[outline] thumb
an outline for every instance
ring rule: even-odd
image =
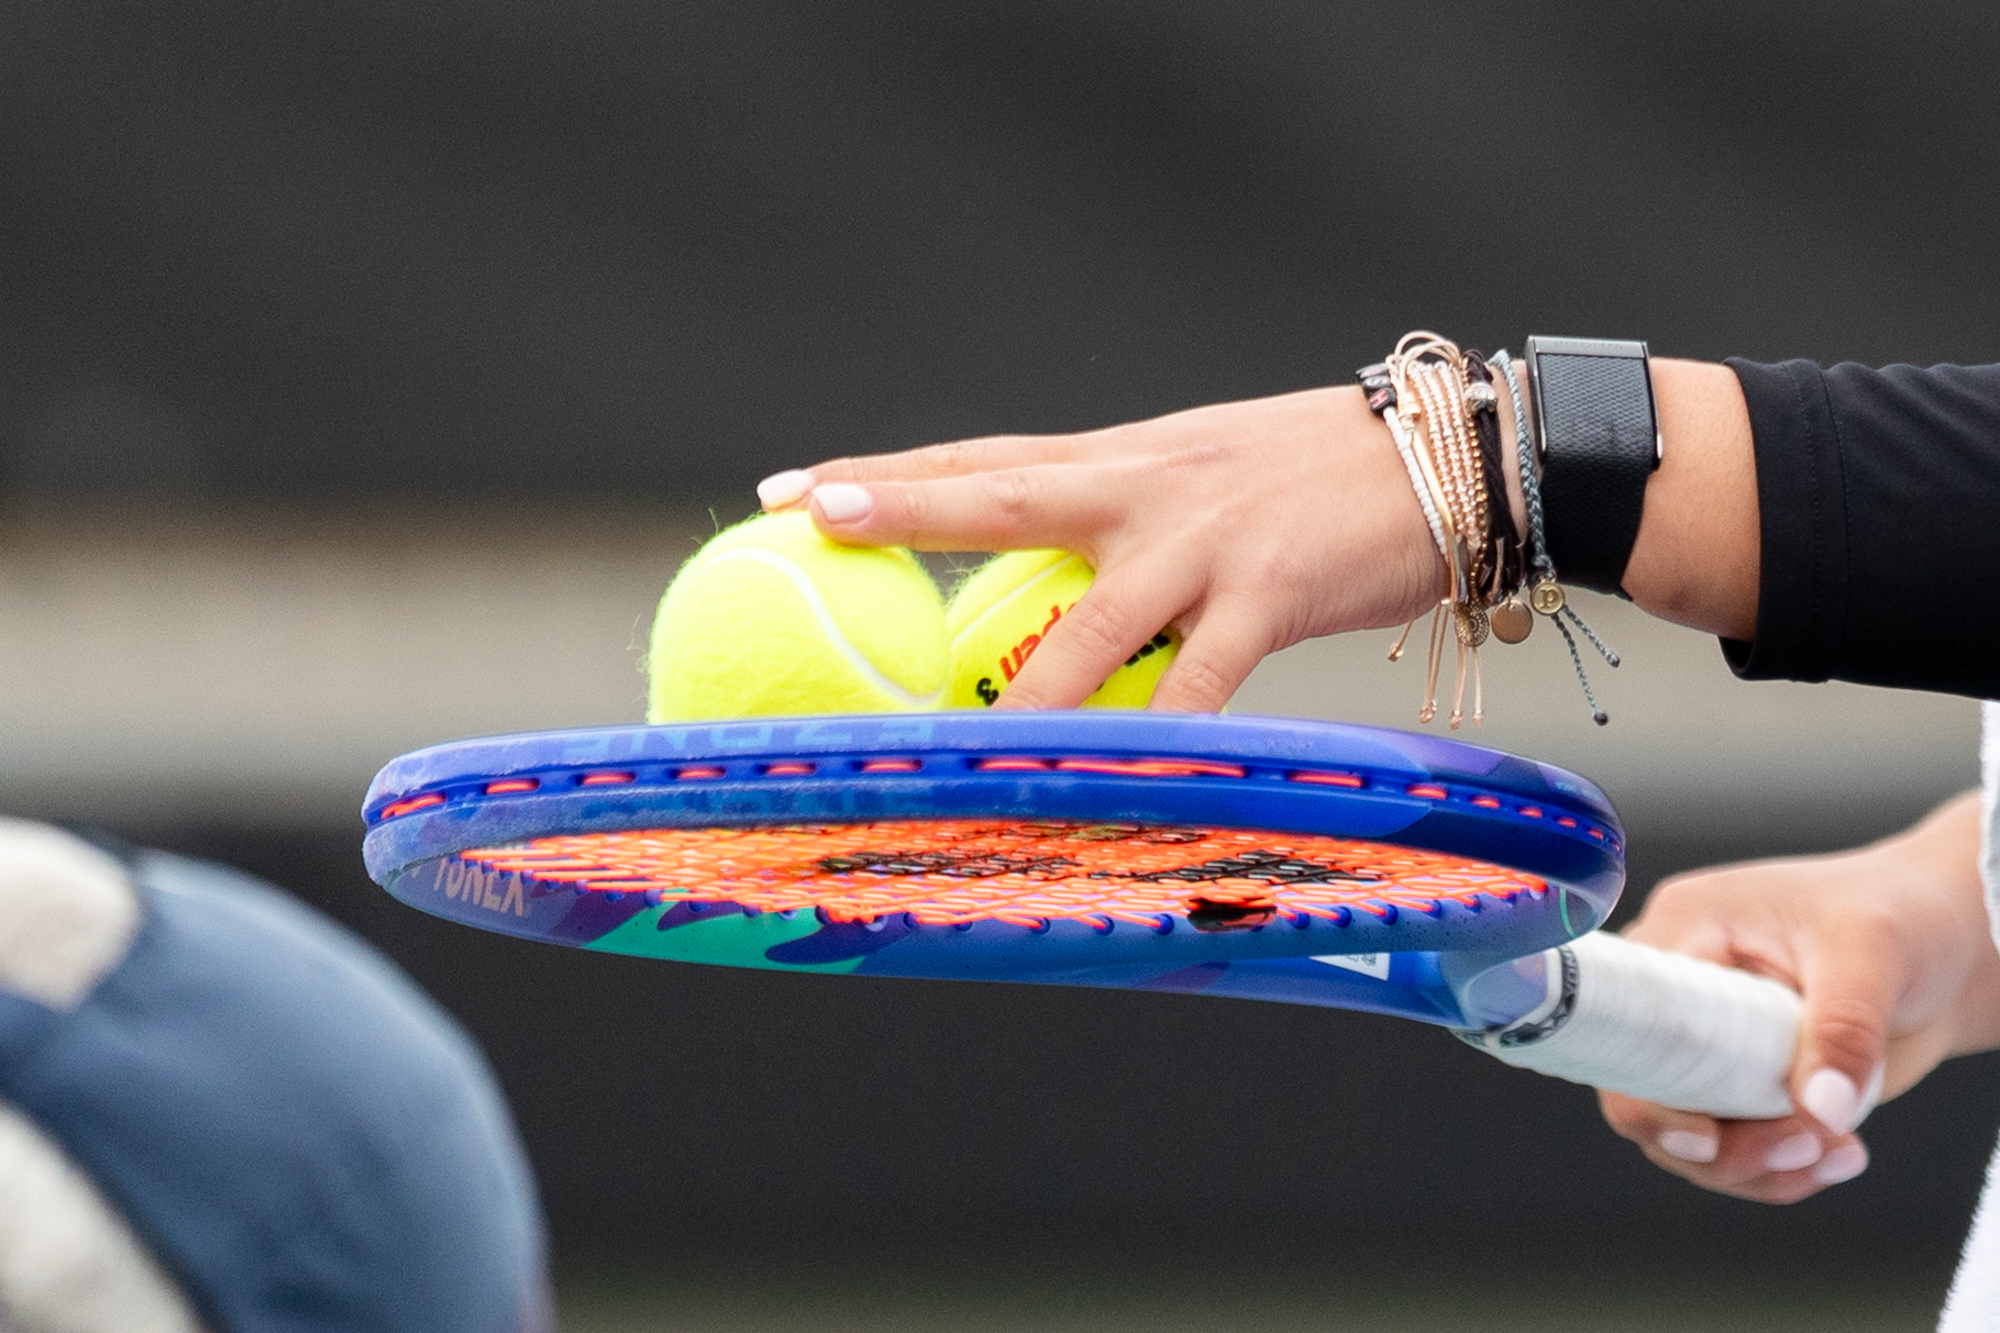
[[[1799,962],[1804,1004],[1799,1051],[1793,1066],[1791,1090],[1798,1107],[1836,1134],[1851,1133],[1872,1110],[1882,1090],[1890,1017],[1898,985],[1894,960],[1878,936],[1850,921],[1826,930]]]

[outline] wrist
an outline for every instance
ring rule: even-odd
[[[1978,792],[1971,792],[1951,800],[1910,829],[1861,851],[1871,861],[1867,878],[1877,893],[1894,898],[1893,914],[1908,933],[1910,951],[1918,960],[1913,987],[1918,990],[1939,978],[1955,977],[1945,1004],[1935,1059],[2000,1048],[2000,955],[1995,952],[1978,866],[1982,819]]]
[[[1335,438],[1354,441],[1370,463],[1369,472],[1386,498],[1386,517],[1390,517],[1395,534],[1390,556],[1382,560],[1382,568],[1397,570],[1386,613],[1369,615],[1370,628],[1400,624],[1427,613],[1436,605],[1439,589],[1446,576],[1445,562],[1434,543],[1417,491],[1403,472],[1395,442],[1387,424],[1370,409],[1366,392],[1356,385],[1331,386],[1329,390]]]

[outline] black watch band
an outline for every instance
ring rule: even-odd
[[[1538,425],[1545,545],[1561,581],[1617,594],[1638,532],[1647,481],[1660,462],[1661,448],[1649,372],[1647,347],[1644,342],[1530,336],[1525,349]]]

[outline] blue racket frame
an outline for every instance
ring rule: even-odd
[[[1559,768],[1446,738],[1302,719],[1087,711],[849,716],[600,728],[485,738],[432,747],[395,759],[376,776],[363,807],[367,870],[396,897],[431,914],[522,937],[612,951],[714,961],[717,922],[730,920],[724,960],[739,965],[891,976],[1003,980],[1195,992],[1375,1010],[1465,1028],[1510,1019],[1543,980],[1529,956],[1600,925],[1624,884],[1623,833],[1609,801],[1593,783]],[[1206,933],[1166,918],[1160,928],[1099,929],[1081,921],[932,927],[905,918],[845,923],[542,882],[459,859],[456,853],[554,835],[639,829],[995,818],[1243,828],[1368,840],[1491,862],[1545,880],[1549,893],[1479,902]],[[679,928],[699,925],[705,950],[678,950]]]

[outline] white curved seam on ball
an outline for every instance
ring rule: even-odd
[[[828,642],[844,655],[857,672],[881,691],[915,708],[926,709],[936,708],[943,698],[943,688],[924,696],[914,693],[887,676],[851,644],[838,626],[817,589],[798,567],[775,553],[758,550],[731,550],[713,557],[710,564],[733,560],[748,560],[765,565],[785,575],[793,584],[817,620]]]
[[[1044,580],[1052,577],[1066,565],[1073,561],[1080,561],[1080,557],[1072,553],[1050,564],[1031,578],[1002,595],[950,639],[955,651],[961,639],[972,633],[1017,597]]]

